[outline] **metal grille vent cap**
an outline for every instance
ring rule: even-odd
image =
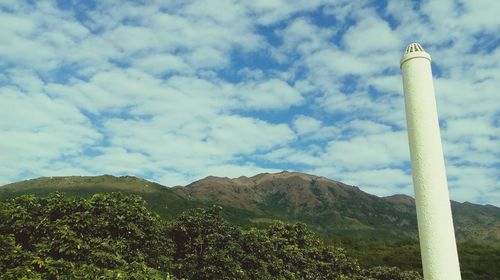
[[[406,48],[403,56],[400,61],[400,67],[403,67],[402,66],[405,62],[415,58],[424,58],[430,61],[431,61],[431,57],[424,49],[419,43],[410,43]]]
[[[411,53],[414,52],[425,52],[425,51],[422,46],[418,43],[411,43],[406,47],[405,54]]]

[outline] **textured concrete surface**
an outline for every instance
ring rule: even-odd
[[[461,279],[451,211],[445,167],[432,76],[430,55],[418,44],[410,44],[401,60],[408,131],[417,214],[418,225],[424,276],[426,280],[443,279],[450,280]]]

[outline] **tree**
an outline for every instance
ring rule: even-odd
[[[180,215],[180,217],[169,226],[168,234],[175,244],[174,265],[174,272],[177,277],[189,279],[244,279],[243,271],[239,262],[242,252],[239,242],[240,231],[223,219],[220,214],[222,208],[216,206],[206,209],[197,209],[189,210]]]
[[[221,207],[215,206],[205,209],[193,209],[185,212],[169,224],[147,209],[145,201],[137,196],[117,193],[107,194],[97,194],[87,199],[68,198],[58,192],[47,197],[25,196],[0,202],[0,274],[3,279],[235,279],[306,279],[411,280],[422,279],[416,272],[404,272],[396,268],[380,267],[364,269],[340,247],[325,246],[305,224],[276,222],[265,229],[255,229],[243,230],[229,223],[221,217]]]
[[[402,271],[396,267],[386,267],[380,266],[369,269],[365,270],[363,274],[368,277],[373,279],[382,280],[417,280],[422,279],[420,275],[416,272],[412,271]]]
[[[150,275],[167,273],[171,267],[172,243],[164,233],[164,222],[156,215],[147,210],[144,200],[137,196],[127,196],[118,193],[106,194],[97,194],[86,200],[66,197],[57,192],[45,198],[30,196],[24,196],[0,203],[0,240],[3,255],[0,259],[0,274],[17,278],[25,276],[19,272],[25,270],[27,278],[54,278],[62,276],[84,279],[86,275],[107,275],[112,278],[121,273],[134,280],[134,275]]]

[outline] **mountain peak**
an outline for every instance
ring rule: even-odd
[[[407,195],[401,194],[394,194],[396,195],[387,196],[382,198],[390,202],[404,204],[410,205],[414,205],[415,203],[415,201],[413,197]]]
[[[234,178],[214,176],[208,176],[195,182],[188,185],[188,186],[192,186],[202,182],[207,183],[214,182],[225,184],[247,185],[258,184],[267,181],[279,179],[287,179],[293,177],[297,177],[307,181],[316,180],[322,178],[328,180],[330,180],[323,177],[297,172],[282,171],[275,173],[262,173],[249,177],[245,176],[241,176]]]
[[[281,202],[293,211],[311,210],[320,207],[326,207],[344,197],[359,195],[363,197],[368,197],[369,195],[354,187],[343,184],[323,177],[297,172],[282,171],[277,173],[262,173],[251,177],[241,176],[237,178],[233,178],[209,176],[193,183],[185,187],[176,187],[176,191],[195,198],[206,199],[218,202],[228,203],[234,206],[256,209],[263,203],[269,203],[269,197],[281,198]]]
[[[282,172],[274,173],[263,173],[256,175],[252,177],[251,178],[256,181],[268,180],[281,179],[286,179],[292,177],[297,177],[301,178],[305,180],[311,180],[319,178],[322,178],[317,176],[304,173],[297,172],[281,171]]]

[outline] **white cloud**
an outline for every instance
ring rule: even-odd
[[[228,0],[200,0],[198,1],[193,1],[185,6],[182,12],[194,18],[199,19],[208,18],[221,24],[228,25],[233,24],[238,21],[246,18],[246,15],[248,12],[245,7],[236,1]],[[221,11],[225,11],[222,14]]]
[[[274,162],[283,162],[296,165],[315,166],[323,165],[322,158],[318,155],[322,152],[321,148],[313,145],[303,148],[299,149],[287,148],[283,148],[275,149],[263,155],[257,158],[267,161]]]
[[[400,75],[375,75],[377,76],[367,77],[366,83],[374,87],[379,91],[384,93],[388,95],[389,95],[390,92],[392,95],[401,95],[402,91],[402,79]]]
[[[298,134],[300,135],[313,133],[319,130],[323,126],[321,121],[318,120],[314,118],[308,116],[300,115],[295,118],[294,123],[294,127]]]
[[[257,19],[258,23],[266,25],[274,24],[278,21],[284,20],[288,18],[292,15],[298,12],[302,12],[309,11],[313,10],[323,4],[327,3],[329,1],[313,0],[307,1],[285,0],[265,1],[267,0],[258,0],[246,2],[246,4],[252,14],[254,14]]]
[[[351,172],[343,172],[338,175],[342,178],[342,181],[348,184],[359,186],[366,192],[380,196],[388,196],[396,193],[401,194],[413,195],[412,182],[411,175],[406,173],[402,169],[384,168],[382,169],[370,169]]]
[[[133,61],[133,65],[142,70],[146,72],[150,73],[154,75],[159,75],[167,73],[190,73],[193,71],[187,63],[181,57],[170,54],[153,54],[145,57],[139,58]]]
[[[8,81],[14,86],[21,90],[23,93],[30,92],[34,92],[41,91],[45,83],[35,74],[31,71],[24,69],[13,69],[8,71],[6,79]]]
[[[408,162],[409,154],[406,132],[402,131],[400,132],[391,132],[367,136],[360,136],[347,140],[334,140],[329,142],[325,149],[325,154],[321,157],[324,159],[334,159],[336,165],[341,166],[347,170],[354,170],[366,168],[381,168],[393,166],[403,165]]]
[[[446,136],[455,139],[474,138],[478,136],[486,136],[491,134],[496,135],[500,135],[500,129],[491,125],[488,119],[481,117],[472,117],[470,118],[448,119],[446,123]]]
[[[345,134],[352,135],[364,136],[376,134],[389,133],[392,131],[391,127],[374,121],[368,120],[361,120],[357,119],[343,125],[343,129],[347,132],[349,132]]]
[[[66,60],[71,60],[70,56],[79,42],[88,35],[87,29],[77,22],[74,22],[70,16],[52,6],[47,2],[38,2],[36,9],[28,8],[20,9],[16,15],[5,13],[0,13],[0,25],[4,31],[0,44],[0,56],[4,63],[9,63],[30,68],[35,70],[48,71],[53,70],[58,67]]]
[[[498,176],[498,90],[500,51],[493,40],[500,25],[495,14],[497,4],[490,1],[461,2],[445,1],[427,1],[422,4],[390,1],[385,5],[368,1],[265,1],[201,0],[186,2],[151,2],[146,5],[135,2],[111,1],[97,2],[94,10],[81,5],[62,10],[53,2],[2,1],[0,16],[0,127],[3,139],[0,143],[0,176],[4,182],[40,175],[113,173],[146,176],[168,185],[187,183],[205,175],[238,176],[273,170],[266,165],[288,170],[291,165],[306,171],[357,184],[377,194],[384,195],[394,192],[412,193],[407,183],[409,160],[399,60],[405,43],[420,41],[433,57],[436,93],[446,159],[450,172],[451,196],[456,199],[492,203],[498,191],[494,181]]]
[[[21,179],[17,176],[23,173],[38,175],[44,175],[41,171],[51,165],[52,161],[62,157],[79,156],[85,148],[100,140],[102,136],[75,107],[61,99],[52,99],[39,92],[30,92],[24,93],[5,87],[1,87],[0,118],[0,126],[2,130],[2,141],[0,141],[0,153],[4,168],[0,172],[0,176],[4,180]]]
[[[138,52],[146,52],[155,49],[160,48],[160,43],[156,33],[150,28],[139,26],[119,26],[114,29],[104,33],[103,38],[117,49],[121,55],[127,56],[136,54]]]
[[[346,22],[349,18],[353,17],[360,11],[364,11],[369,4],[370,1],[363,0],[359,1],[339,0],[341,1],[331,1],[324,6],[323,13],[326,15],[335,17],[335,19],[342,23]]]
[[[448,179],[448,183],[450,190],[450,195],[459,201],[477,201],[483,203],[498,204],[498,200],[495,200],[499,191],[498,182],[499,177],[498,174],[498,170],[494,168],[490,168],[469,166],[455,166],[447,166]]]
[[[455,2],[450,0],[442,1],[431,0],[423,3],[421,10],[430,18],[437,30],[449,30],[456,29],[455,33],[463,30],[467,32],[474,32],[483,31],[496,32],[500,26],[498,20],[496,11],[500,8],[500,5],[496,2],[484,0],[476,1],[473,3],[466,1]]]
[[[292,106],[301,104],[303,102],[303,98],[299,92],[282,80],[274,79],[255,82],[252,81],[240,84],[236,89],[238,97],[242,99],[244,106],[250,109],[261,109],[265,110],[274,109],[286,109]]]
[[[104,123],[104,131],[113,147],[119,147],[130,152],[147,155],[148,159],[153,162],[153,166],[161,166],[161,169],[174,170],[181,174],[193,174],[197,175],[204,174],[209,170],[215,170],[215,166],[236,166],[233,162],[241,157],[250,156],[254,153],[267,151],[277,147],[285,145],[294,139],[294,133],[285,125],[274,125],[259,120],[232,115],[223,115],[208,119],[199,119],[195,118],[182,123],[173,123],[165,119],[153,119],[149,121],[111,119]],[[156,168],[148,167],[148,171],[156,171]]]
[[[278,30],[277,34],[283,39],[283,43],[282,47],[285,51],[290,52],[295,50],[302,54],[308,54],[327,47],[329,38],[335,34],[336,32],[335,28],[321,28],[315,25],[309,20],[306,18],[299,18],[294,20],[282,30]]]
[[[255,80],[262,80],[264,76],[264,72],[260,69],[253,69],[246,67],[238,71],[238,75],[242,76],[244,79]]]
[[[341,133],[341,129],[335,126],[328,126],[323,124],[323,122],[315,118],[303,115],[299,115],[294,118],[293,126],[297,134],[304,140],[320,140],[336,138]]]
[[[216,68],[225,66],[230,62],[226,54],[222,51],[214,48],[208,47],[203,48],[199,48],[192,52],[188,57],[188,61],[200,68],[216,67]]]
[[[224,150],[242,154],[251,153],[260,150],[266,150],[274,147],[283,145],[293,140],[295,136],[288,126],[283,124],[277,125],[270,124],[259,120],[234,116],[224,116],[211,121],[211,133],[208,139],[221,146]]]
[[[109,174],[132,175],[139,176],[151,170],[154,166],[146,155],[136,152],[132,152],[120,147],[101,147],[96,149],[99,153],[97,156],[80,158],[79,165],[93,174]]]
[[[335,77],[341,75],[349,75],[347,74],[358,75],[372,73],[381,70],[378,66],[368,59],[336,49],[332,48],[328,49],[324,49],[314,53],[306,58],[307,65],[313,73],[314,76],[328,76]]]
[[[356,25],[352,26],[343,37],[342,41],[348,50],[363,56],[366,55],[376,55],[377,53],[395,49],[399,50],[401,40],[397,34],[390,28],[388,23],[383,20],[375,14],[368,13],[364,13],[360,18]]]

